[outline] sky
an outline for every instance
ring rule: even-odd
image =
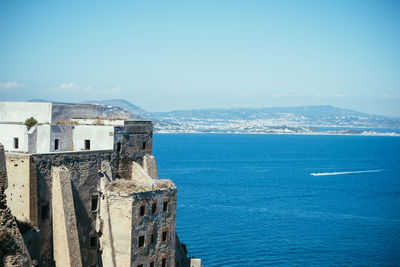
[[[400,1],[369,0],[323,1],[266,1],[245,0],[159,1],[40,1],[0,0],[0,101],[23,101],[33,99],[73,102],[122,98],[149,111],[168,111],[177,109],[330,105],[376,114],[400,117]]]

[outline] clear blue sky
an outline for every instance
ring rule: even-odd
[[[164,111],[176,109],[219,107],[257,107],[329,104],[366,112],[400,117],[400,1],[232,1],[215,0],[209,1],[36,1],[0,0],[0,101],[25,100],[39,98],[60,101],[75,101],[123,98],[150,111]]]

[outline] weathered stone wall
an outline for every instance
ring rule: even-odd
[[[38,225],[37,216],[37,196],[36,175],[34,167],[32,166],[31,159],[29,154],[13,153],[6,153],[6,163],[8,171],[8,175],[10,182],[6,193],[10,209],[15,217],[20,221],[27,222],[34,226]]]
[[[115,127],[114,130],[114,175],[117,177],[131,177],[131,162],[134,161],[143,166],[143,156],[152,154],[152,121],[125,121],[125,126]]]
[[[82,267],[80,248],[78,234],[77,230],[73,196],[71,186],[71,179],[69,171],[64,167],[52,167],[52,217],[54,257],[55,265],[58,267]]]
[[[99,172],[102,168],[102,162],[110,162],[112,151],[86,151],[84,152],[76,152],[37,154],[32,155],[32,160],[35,166],[37,180],[39,211],[40,251],[40,259],[38,259],[41,266],[52,266],[53,256],[53,246],[52,211],[51,207],[52,195],[52,182],[53,184],[51,169],[54,167],[64,166],[69,172],[71,176],[71,187],[73,195],[75,213],[79,238],[80,251],[82,256],[82,266],[92,266],[98,264],[102,267],[101,258],[97,247],[90,246],[90,237],[96,234],[96,213],[91,211],[91,196],[99,193],[100,181]]]
[[[132,220],[132,251],[131,266],[136,266],[140,264],[146,265],[153,261],[155,262],[155,266],[161,266],[162,259],[166,258],[167,266],[175,266],[175,253],[176,231],[175,227],[176,223],[176,188],[168,188],[168,189],[146,192],[137,193],[132,195],[133,199]],[[144,235],[145,243],[144,247],[139,248],[139,237]],[[145,206],[145,213],[142,217],[140,213],[141,206]],[[156,204],[156,213],[152,215],[152,204]],[[166,242],[162,240],[163,231],[167,232]],[[151,242],[151,235],[153,232],[155,239],[153,245]],[[163,211],[164,201],[167,203],[167,211]]]
[[[144,266],[149,266],[150,262],[154,262],[155,266],[160,266],[164,258],[168,266],[175,266],[176,229],[175,231],[176,219],[176,188],[174,187],[142,192],[133,192],[129,189],[130,181],[122,182],[115,181],[106,187],[104,197],[102,203],[100,212],[102,220],[102,235],[100,239],[103,261],[104,266],[130,266],[135,267],[141,264]],[[165,238],[163,241],[163,232],[165,232]]]
[[[5,191],[8,185],[7,177],[6,164],[4,149],[3,145],[0,144],[0,267],[5,266],[18,266],[29,267],[33,265],[29,254],[24,243],[22,236],[17,226],[16,219],[12,216],[11,211],[7,206]]]

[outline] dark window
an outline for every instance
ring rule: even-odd
[[[117,142],[117,152],[120,152],[121,150],[121,142]]]
[[[155,203],[153,203],[151,207],[151,211],[152,215],[156,214],[157,210],[157,204]]]
[[[137,267],[143,267],[143,264],[138,264]]]
[[[155,235],[153,231],[151,231],[150,240],[150,244],[154,244],[155,242]]]
[[[153,261],[151,262],[150,263],[150,267],[154,267],[154,261]]]
[[[167,228],[163,230],[162,235],[162,241],[165,242],[167,241],[168,228]]]
[[[144,236],[139,236],[139,243],[138,244],[139,248],[142,247],[144,247],[145,241],[145,240]]]
[[[18,138],[14,138],[14,148],[17,149],[19,148],[19,139]]]
[[[97,248],[98,238],[97,236],[94,236],[90,237],[90,248]]]
[[[145,214],[145,205],[141,205],[140,208],[140,216],[144,216]]]
[[[41,219],[48,219],[49,217],[49,204],[48,204],[41,206]]]
[[[59,150],[60,140],[59,139],[55,139],[54,142],[54,150]]]
[[[98,195],[96,194],[97,195],[92,195],[91,198],[91,211],[97,211],[98,205]]]
[[[90,140],[85,140],[84,143],[84,149],[86,150],[90,150]]]
[[[162,260],[162,267],[167,267],[167,265],[166,260],[168,259],[164,258]]]
[[[146,148],[146,142],[143,142],[142,147],[143,150],[147,149]]]
[[[167,212],[168,210],[168,201],[164,201],[163,204],[163,212]]]

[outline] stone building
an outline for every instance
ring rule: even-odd
[[[41,153],[23,153],[10,150],[6,154],[6,162],[8,178],[7,201],[13,215],[21,222],[30,226],[23,234],[25,244],[32,260],[40,266],[131,266],[140,267],[189,266],[186,248],[179,241],[176,234],[176,210],[177,188],[170,180],[158,179],[157,169],[152,152],[152,123],[148,121],[124,121],[112,127],[112,134],[105,133],[101,138],[107,139],[112,138],[112,148],[102,150],[60,151]],[[62,141],[65,136],[59,136]]]

